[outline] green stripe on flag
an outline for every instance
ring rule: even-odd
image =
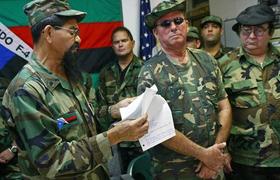
[[[28,2],[30,1],[26,0],[1,0],[0,11],[0,22],[1,22],[6,26],[18,26],[27,25],[28,23],[27,18],[23,11],[23,6]]]
[[[104,22],[121,21],[123,20],[122,15],[122,11],[121,0],[70,0],[71,7],[75,8],[75,9],[87,12],[87,14],[86,18],[82,21],[83,23],[88,22]]]
[[[73,9],[84,11],[88,13],[86,17],[82,22],[103,22],[122,21],[122,11],[121,0],[70,0],[68,1]],[[23,6],[31,0],[1,0],[0,13],[0,22],[7,26],[24,26],[28,25],[28,20],[26,16],[23,11]]]

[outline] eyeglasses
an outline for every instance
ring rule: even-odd
[[[185,20],[184,18],[180,17],[175,17],[177,18],[165,20],[155,26],[160,26],[165,28],[169,28],[171,25],[173,21],[175,25],[179,25],[183,23]]]
[[[240,33],[241,31],[242,35],[246,36],[250,36],[250,35],[253,31],[255,35],[259,37],[264,35],[264,31],[265,32],[269,29],[261,26],[241,26],[240,29]]]
[[[71,36],[75,37],[80,35],[80,30],[77,28],[67,28],[59,26],[54,26],[54,28],[64,30],[70,33]]]

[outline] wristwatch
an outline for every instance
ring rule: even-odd
[[[18,147],[14,145],[11,146],[13,147],[8,148],[10,152],[14,153],[15,155],[18,151]]]

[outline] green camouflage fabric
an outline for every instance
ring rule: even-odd
[[[223,47],[223,45],[220,49],[214,56],[215,59],[218,60],[221,58],[227,53],[233,50],[234,50],[234,48],[228,47]]]
[[[259,167],[280,167],[280,147],[279,143],[280,137],[280,63],[280,52],[270,44],[263,65],[257,63],[245,53],[242,48],[238,48],[224,56],[218,63],[223,74],[225,87],[229,97],[233,112],[233,123],[228,145],[231,154],[234,162],[245,165]]]
[[[221,18],[219,16],[211,15],[209,16],[207,16],[202,19],[200,25],[202,27],[208,22],[212,22],[217,24],[222,27],[222,22],[223,22]]]
[[[45,68],[33,54],[32,59],[18,74],[13,80],[9,86],[4,96],[3,104],[11,114],[6,113],[7,118],[10,115],[7,123],[15,135],[19,140],[18,144],[20,151],[18,155],[20,167],[26,179],[106,179],[107,172],[104,166],[112,156],[110,144],[107,136],[107,132],[100,134],[96,134],[95,123],[95,119],[92,107],[93,99],[92,91],[85,89],[86,86],[79,84],[75,85],[60,78]]]
[[[17,165],[17,159],[16,155],[13,159],[6,164],[1,164],[0,162],[0,180],[8,179],[19,180],[23,179],[22,175],[21,175],[19,167]],[[5,125],[3,117],[0,114],[0,152],[1,152],[11,147],[12,143],[13,142],[12,137]],[[0,104],[2,107],[2,101],[4,94],[5,91],[8,86],[9,82],[6,78],[0,77]]]
[[[0,149],[0,153],[8,148],[9,148],[12,143],[12,137],[11,137],[9,132],[7,128],[5,127],[3,118],[0,113],[0,145],[1,143]],[[9,84],[9,80],[5,79],[7,78],[0,77],[0,104],[2,107],[2,102],[5,91]]]
[[[188,38],[200,39],[200,38],[199,35],[200,37],[199,32],[197,28],[193,26],[189,26],[188,28],[187,37]]]
[[[100,84],[98,90],[97,96],[99,106],[98,119],[100,125],[103,131],[107,130],[113,122],[121,120],[122,119],[112,119],[111,115],[108,112],[108,107],[115,104],[124,99],[128,97],[135,97],[137,94],[138,75],[143,64],[142,60],[134,55],[132,60],[130,64],[127,68],[123,81],[121,82],[120,78],[121,74],[117,59],[113,61],[107,65],[101,70],[100,75]],[[141,146],[140,146],[139,142],[123,142],[118,145],[120,147],[121,165],[120,165],[123,173],[127,173],[126,172],[128,165],[132,159],[142,154]]]
[[[147,14],[145,17],[145,23],[147,27],[151,30],[156,26],[156,21],[166,14],[167,14],[174,11],[186,11],[186,1],[184,0],[174,0],[172,1],[163,1],[159,3],[156,7],[152,9],[151,13]]]
[[[187,52],[189,56],[189,60],[187,64],[183,65],[178,64],[167,56],[164,52],[160,52],[146,63],[141,70],[138,82],[138,94],[144,92],[146,87],[151,87],[154,83],[158,89],[158,94],[162,96],[167,102],[171,109],[174,123],[176,129],[181,132],[192,141],[204,147],[208,147],[214,144],[219,125],[217,113],[218,111],[217,107],[219,101],[227,97],[222,81],[221,73],[214,59],[204,51],[197,49],[189,49]],[[155,175],[166,177],[170,174],[172,174],[174,178],[178,176],[188,177],[186,179],[197,179],[195,173],[195,169],[198,164],[198,160],[192,157],[182,155],[168,149],[161,145],[158,145],[151,150],[153,168]]]
[[[138,81],[137,81],[140,70],[143,64],[143,61],[134,55],[133,59],[126,72],[123,82],[120,82],[120,73],[119,66],[117,60],[113,61],[104,67],[100,72],[99,79],[100,79],[99,84],[97,95],[98,102],[99,108],[97,113],[99,118],[98,119],[103,131],[108,130],[109,126],[115,121],[121,119],[112,119],[110,114],[108,112],[108,107],[115,104],[124,99],[128,97],[135,97],[137,94],[137,87]]]
[[[30,25],[32,26],[36,24],[44,19],[53,15],[63,16],[70,17],[77,17],[77,20],[80,21],[85,17],[86,13],[84,12],[79,11],[71,9],[69,3],[65,0],[51,0],[53,1],[47,0],[33,0],[25,5],[23,8],[24,9],[24,13],[28,16]]]

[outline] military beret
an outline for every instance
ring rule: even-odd
[[[273,10],[268,6],[260,4],[252,6],[251,6],[247,8],[238,15],[236,19],[237,23],[232,26],[232,30],[236,32],[238,32],[238,29],[239,25],[258,25],[270,22],[273,22],[275,19],[275,14]]]
[[[160,3],[154,8],[153,8],[151,13],[147,14],[145,17],[145,22],[147,26],[151,31],[155,26],[156,21],[162,17],[163,16],[171,12],[178,11],[186,11],[186,1],[184,0],[174,0],[172,1],[164,1]]]
[[[70,8],[70,6],[67,0],[33,0],[25,5],[23,8],[24,12],[28,17],[29,21],[29,24],[32,26],[36,24],[44,19],[53,15],[68,17],[74,17],[79,21],[80,21],[85,17],[86,13],[81,11],[75,10]]]
[[[199,32],[197,28],[193,26],[189,26],[188,29],[187,37],[198,39],[201,38],[199,36]]]
[[[202,27],[208,22],[212,22],[216,24],[217,24],[222,27],[222,19],[220,17],[212,15],[208,16],[207,16],[202,19],[200,25],[200,27]]]

